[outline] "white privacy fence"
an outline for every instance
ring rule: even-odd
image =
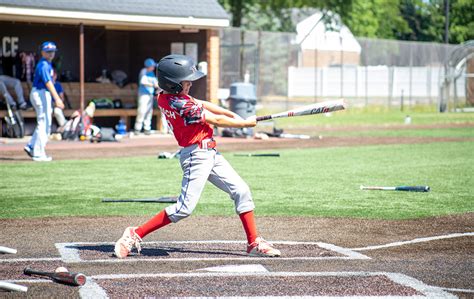
[[[355,102],[363,104],[379,104],[399,102],[403,96],[407,104],[431,104],[436,103],[440,89],[440,83],[444,74],[444,67],[399,67],[377,66],[346,66],[342,67],[313,68],[309,67],[302,68],[294,67],[288,67],[288,98],[312,98],[339,97],[350,98]],[[458,81],[458,95],[465,96],[464,82]]]

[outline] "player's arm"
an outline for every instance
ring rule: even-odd
[[[214,114],[218,115],[222,115],[226,116],[230,118],[239,119],[243,119],[235,113],[210,102],[194,99],[203,106],[206,110],[211,112]]]
[[[146,75],[142,75],[139,83],[142,85],[150,87],[155,87],[155,85]]]
[[[253,127],[257,124],[255,116],[249,118],[245,120],[241,118],[234,118],[221,114],[216,114],[209,110],[205,110],[204,114],[205,118],[204,119],[208,124],[217,126],[218,127],[229,127],[236,128]]]
[[[55,104],[58,108],[63,109],[64,109],[64,104],[61,98],[58,94],[51,80],[48,80],[45,85],[47,89],[48,89],[52,96],[55,101]]]

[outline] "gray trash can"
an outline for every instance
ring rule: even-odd
[[[256,95],[255,86],[250,83],[237,82],[230,85],[229,106],[230,110],[245,119],[251,116],[256,114],[256,103],[257,99]],[[253,136],[253,130],[248,128],[237,133],[241,133],[246,136]]]

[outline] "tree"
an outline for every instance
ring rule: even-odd
[[[451,0],[450,19],[450,42],[459,43],[474,39],[474,4],[472,0]]]
[[[294,21],[295,13],[295,9],[304,10],[310,8],[317,8],[323,10],[330,10],[343,18],[347,16],[352,6],[352,0],[268,0],[264,1],[248,0],[219,0],[219,2],[232,16],[232,27],[241,27],[245,29],[294,32],[296,25]]]
[[[392,39],[396,37],[396,32],[409,32],[409,28],[399,11],[399,0],[354,0],[353,3],[352,8],[348,15],[343,21],[351,30],[355,36],[378,38]]]
[[[395,36],[402,40],[425,41],[443,42],[445,18],[443,13],[444,9],[443,0],[432,0],[428,1],[422,0],[402,0],[400,7],[400,11],[403,17],[406,21],[410,29],[408,32],[401,32]]]

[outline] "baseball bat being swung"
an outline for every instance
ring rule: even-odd
[[[291,110],[279,113],[268,115],[255,117],[257,121],[263,121],[278,118],[308,115],[326,113],[345,109],[346,105],[342,99],[341,100],[329,101],[313,104],[305,106]]]
[[[419,192],[429,192],[431,187],[427,186],[402,186],[388,187],[368,186],[362,186],[361,184],[360,189],[363,190],[374,190],[393,191],[400,191]]]
[[[27,275],[35,275],[48,277],[52,279],[53,281],[74,286],[81,286],[85,284],[86,282],[86,277],[85,275],[81,273],[61,272],[45,272],[32,269],[28,267],[24,269],[24,274]]]

